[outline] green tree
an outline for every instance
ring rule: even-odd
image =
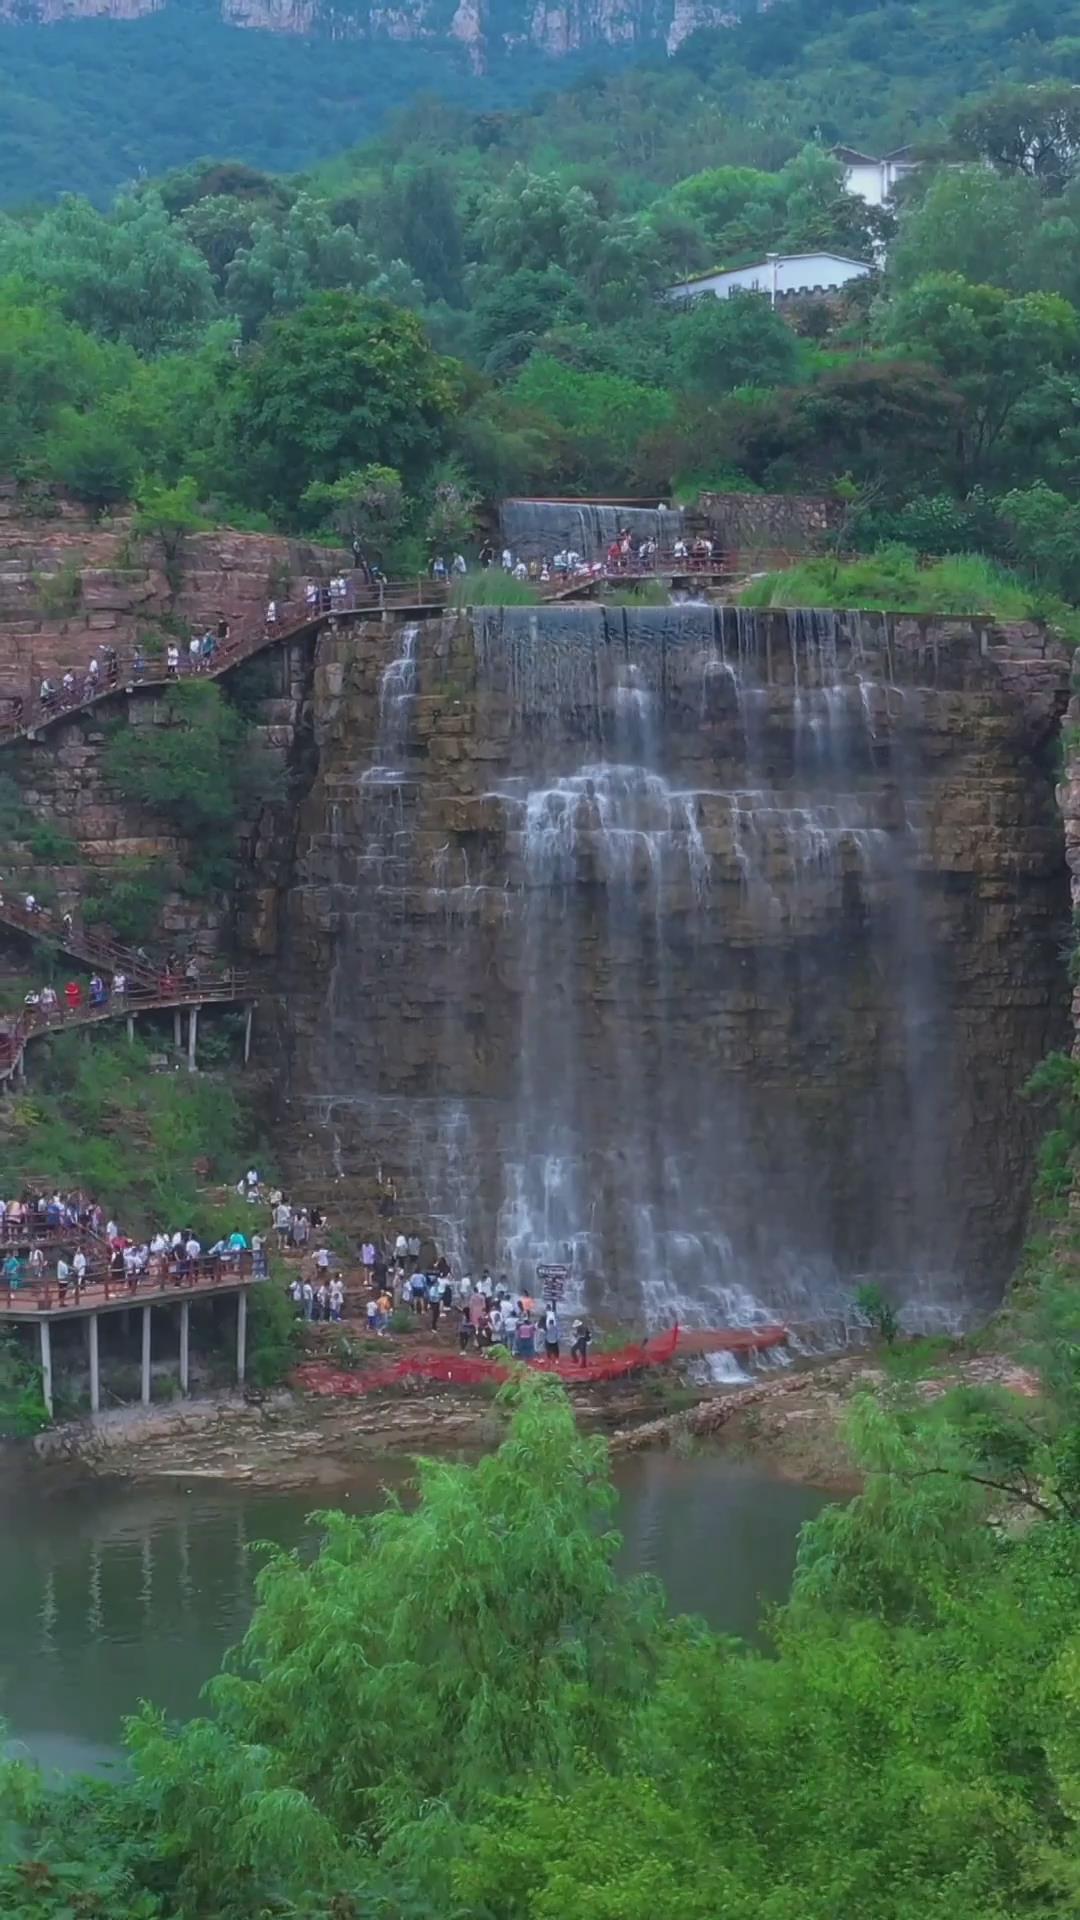
[[[313,526],[331,528],[346,541],[357,535],[378,554],[382,554],[399,532],[405,516],[406,502],[400,474],[391,467],[372,465],[353,470],[332,482],[315,481],[309,484],[301,499],[301,505]]]
[[[432,553],[442,552],[449,559],[453,552],[468,545],[475,536],[477,513],[481,502],[461,464],[455,460],[443,461],[432,475],[429,507],[425,527],[425,537]]]
[[[608,1525],[613,1500],[602,1442],[581,1436],[561,1389],[533,1376],[508,1391],[514,1417],[502,1447],[472,1467],[420,1461],[416,1506],[392,1504],[370,1518],[320,1515],[326,1538],[316,1561],[276,1553],[259,1577],[257,1611],[233,1666],[210,1690],[212,1717],[173,1733],[148,1709],[131,1731],[135,1764],[178,1867],[181,1912],[256,1913],[265,1903],[317,1896],[312,1911],[334,1910],[332,1893],[396,1867],[401,1877],[444,1887],[459,1820],[480,1810],[488,1796],[539,1774],[556,1787],[574,1778],[580,1748],[612,1758],[627,1714],[648,1684],[655,1657],[658,1600],[646,1583],[622,1583],[612,1568],[618,1540]]]
[[[402,304],[422,292],[399,261],[396,274],[387,275],[352,227],[333,225],[325,206],[309,195],[300,195],[284,216],[258,218],[252,225],[249,245],[239,247],[227,272],[225,292],[226,304],[239,318],[246,334],[252,336],[268,316],[300,310],[319,290],[366,290],[377,296],[387,295]]]
[[[795,378],[799,359],[798,345],[789,327],[762,296],[746,292],[721,301],[707,296],[679,315],[672,329],[671,354],[673,374],[681,383],[709,394],[744,386],[762,388],[788,384]]]
[[[955,483],[961,493],[988,476],[1000,463],[1005,438],[1015,415],[1041,383],[1056,370],[1074,364],[1080,345],[1080,319],[1072,305],[1055,295],[1036,293],[1014,296],[996,287],[973,285],[957,274],[937,273],[918,281],[883,312],[881,337],[937,364],[964,404],[954,464]]]
[[[626,484],[628,477],[637,478],[639,451],[651,432],[656,432],[668,421],[672,407],[671,396],[662,390],[651,389],[613,373],[577,373],[550,356],[537,354],[530,360],[509,391],[515,405],[547,434],[549,466],[556,480],[591,492]]]
[[[142,354],[153,354],[188,343],[215,314],[213,283],[205,260],[187,241],[181,228],[171,222],[158,196],[147,194],[119,199],[107,217],[82,200],[68,197],[30,226],[6,219],[0,225],[0,277],[12,273],[56,299],[65,316],[91,333],[129,344]]]
[[[463,299],[464,250],[462,225],[451,183],[443,166],[427,163],[409,169],[394,182],[388,210],[398,250],[431,299],[443,299],[455,306]]]
[[[460,402],[460,378],[457,364],[434,354],[416,317],[380,301],[342,293],[326,293],[312,299],[296,316],[272,323],[240,372],[233,415],[237,463],[252,501],[277,500],[292,512],[312,480],[330,482],[355,468],[358,453],[371,464],[393,467],[406,478],[416,475],[438,450]]]
[[[1028,257],[1044,211],[1038,188],[1028,177],[1000,175],[985,167],[955,166],[934,173],[920,202],[901,214],[897,239],[889,254],[889,277],[898,287],[908,287],[931,273],[955,273],[977,283],[992,262],[994,284],[1023,291],[1029,283]]]
[[[196,482],[189,474],[170,487],[148,482],[138,493],[133,527],[140,536],[159,540],[168,570],[175,567],[182,541],[186,535],[205,529],[210,523],[200,509]]]
[[[32,470],[41,460],[43,438],[65,407],[79,411],[124,386],[131,377],[131,355],[95,339],[61,317],[47,300],[33,300],[15,285],[0,290],[0,465],[5,471]]]
[[[1044,193],[1059,194],[1075,176],[1080,165],[1080,98],[1074,85],[1064,80],[1037,85],[1009,84],[964,108],[952,119],[950,133],[955,150],[982,158],[1007,171],[1021,173],[1036,181]]]
[[[105,406],[84,414],[68,406],[59,410],[53,427],[43,440],[46,470],[76,494],[102,509],[130,498],[140,466],[140,453],[128,429]]]

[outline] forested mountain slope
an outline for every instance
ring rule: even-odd
[[[288,172],[376,132],[387,116],[423,92],[466,107],[504,113],[558,83],[570,90],[542,101],[538,141],[567,155],[676,178],[721,158],[777,166],[809,135],[888,146],[933,129],[954,101],[1002,80],[1080,79],[1080,0],[978,6],[971,0],[923,0],[922,4],[781,0],[769,8],[728,8],[706,0],[566,0],[543,6],[512,0],[411,0],[392,8],[288,0],[0,0],[0,195],[10,204],[76,190],[102,201],[120,184],[215,152]]]

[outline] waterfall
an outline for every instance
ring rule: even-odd
[[[379,682],[377,736],[335,830],[333,894],[340,920],[326,1039],[317,1043],[318,1121],[337,1141],[346,1172],[360,1153],[398,1168],[402,1211],[426,1224],[456,1263],[507,1271],[521,1290],[533,1290],[538,1262],[568,1264],[575,1297],[649,1323],[744,1326],[779,1317],[827,1340],[850,1321],[853,1291],[865,1280],[884,1286],[913,1324],[953,1324],[994,1245],[982,1204],[965,1193],[983,1150],[957,1096],[955,961],[933,882],[925,798],[935,771],[928,699],[917,667],[900,671],[883,628],[824,613],[767,613],[694,605],[657,609],[493,608],[401,633]]]
[[[503,545],[522,558],[551,558],[559,550],[573,549],[589,561],[602,556],[624,528],[638,541],[654,540],[662,550],[669,551],[683,533],[684,517],[681,509],[636,507],[613,504],[551,500],[505,499],[500,505],[500,535]]]

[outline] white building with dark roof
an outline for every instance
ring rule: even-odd
[[[861,198],[868,206],[881,207],[889,201],[899,181],[916,170],[919,164],[912,146],[900,147],[878,158],[847,146],[837,146],[830,149],[831,156],[841,164],[844,172],[844,187],[849,194]]]
[[[852,281],[870,276],[875,270],[874,264],[823,251],[815,253],[769,256],[753,264],[699,276],[667,289],[664,297],[673,301],[691,301],[710,294],[722,300],[742,291],[766,294],[774,305],[788,297],[832,294]]]

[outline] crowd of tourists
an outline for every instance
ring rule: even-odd
[[[250,1269],[256,1279],[267,1277],[267,1236],[259,1230],[246,1234],[236,1229],[205,1246],[191,1224],[159,1228],[151,1235],[132,1235],[97,1201],[82,1194],[55,1190],[48,1194],[27,1188],[11,1200],[0,1198],[0,1244],[5,1249],[0,1271],[3,1285],[9,1290],[55,1282],[61,1306],[71,1294],[77,1302],[84,1285],[105,1279],[135,1295],[141,1286],[187,1285],[199,1277],[222,1277]]]
[[[499,1344],[517,1357],[559,1359],[565,1338],[555,1305],[539,1303],[530,1296],[517,1294],[504,1273],[495,1279],[486,1267],[477,1279],[465,1273],[455,1277],[447,1259],[428,1246],[429,1261],[420,1259],[425,1246],[419,1235],[399,1232],[387,1250],[370,1238],[359,1249],[362,1275],[367,1294],[365,1311],[368,1331],[379,1336],[386,1333],[396,1311],[427,1319],[432,1332],[437,1332],[444,1316],[452,1317],[461,1353],[484,1352]],[[579,1316],[572,1322],[570,1354],[584,1366],[593,1335],[585,1319]]]
[[[78,1014],[85,1007],[104,1008],[116,1000],[124,1000],[128,994],[129,982],[126,974],[118,969],[107,983],[99,972],[93,973],[84,992],[82,982],[69,978],[59,994],[50,981],[39,988],[33,986],[24,996],[24,1006],[47,1022]]]
[[[653,537],[640,538],[628,528],[622,528],[605,548],[590,559],[570,546],[547,555],[525,558],[516,554],[510,546],[503,546],[500,556],[489,543],[481,549],[478,562],[485,572],[497,569],[520,582],[542,584],[650,573],[669,560],[688,569],[710,567],[714,559],[714,542],[706,536],[700,536],[691,543],[679,537],[667,555]]]

